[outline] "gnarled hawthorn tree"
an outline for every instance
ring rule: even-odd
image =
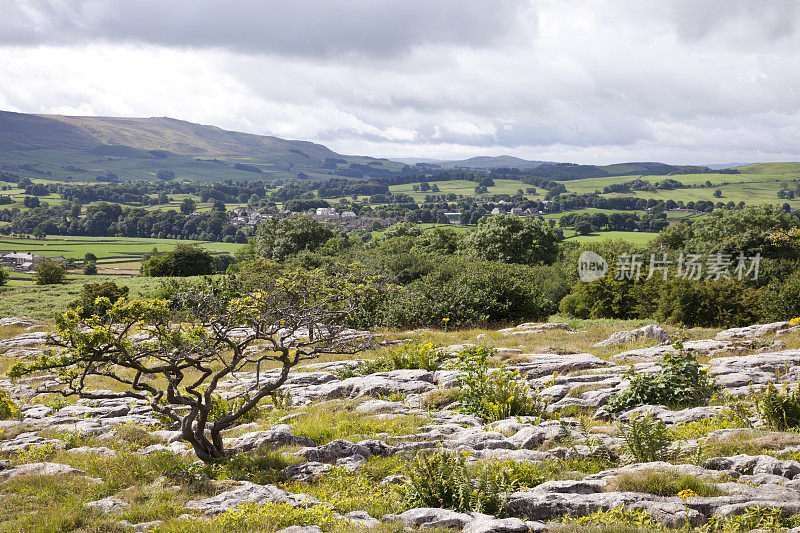
[[[80,308],[68,311],[56,317],[57,335],[51,336],[50,343],[60,348],[31,362],[15,364],[9,372],[12,378],[39,371],[54,371],[61,384],[58,393],[92,399],[125,398],[148,400],[154,411],[178,423],[182,437],[192,445],[197,456],[206,463],[220,461],[230,454],[224,448],[221,433],[284,384],[291,368],[301,362],[326,354],[353,354],[372,346],[372,335],[346,328],[347,319],[381,291],[376,282],[354,268],[346,273],[329,275],[321,271],[296,270],[277,278],[261,282],[258,290],[241,293],[234,279],[226,277],[179,289],[172,302],[162,299],[122,299],[104,306],[109,309],[105,315],[82,318]],[[254,369],[267,362],[278,363],[279,371],[240,392],[232,410],[214,421],[210,416],[219,384],[236,372]],[[119,384],[118,391],[91,390],[90,385],[94,376],[109,378]]]

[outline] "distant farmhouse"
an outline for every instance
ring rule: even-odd
[[[4,255],[0,254],[0,265],[6,266],[11,269],[18,272],[30,272],[35,271],[36,263],[46,257],[27,252],[16,252],[16,251]],[[60,257],[49,258],[65,267],[67,262],[66,258]]]

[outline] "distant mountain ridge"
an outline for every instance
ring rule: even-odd
[[[160,178],[174,176],[180,179],[206,180],[285,178],[293,179],[366,178],[385,178],[414,168],[426,171],[445,169],[491,170],[502,168],[516,169],[554,180],[566,180],[614,176],[663,175],[712,171],[729,165],[700,166],[667,164],[656,162],[630,162],[607,165],[585,165],[524,159],[510,155],[482,156],[450,161],[423,158],[381,159],[367,156],[341,155],[323,145],[312,142],[238,132],[167,117],[144,118],[42,115],[0,111],[0,169],[34,178],[42,177],[75,181]],[[779,167],[784,174],[798,172],[794,163],[761,163],[741,167],[750,172],[770,172]]]
[[[224,130],[215,126],[202,125],[166,117],[138,118],[104,117],[86,117],[51,115],[31,115],[0,111],[0,147],[12,147],[18,149],[90,149],[102,145],[120,145],[145,150],[164,150],[177,155],[192,156],[253,156],[298,150],[313,158],[321,159],[340,156],[323,145],[305,141],[295,141],[272,137]]]

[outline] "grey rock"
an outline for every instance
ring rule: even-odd
[[[665,330],[658,326],[652,324],[635,330],[618,332],[613,334],[607,339],[592,345],[595,347],[601,347],[614,346],[624,344],[642,339],[655,340],[661,343],[667,343],[671,342],[671,337]]]
[[[360,455],[368,458],[372,456],[368,447],[353,443],[344,439],[337,439],[326,444],[315,448],[307,448],[300,451],[299,454],[309,461],[325,463],[333,463],[339,459],[356,455]]]
[[[746,475],[769,474],[780,476],[789,479],[793,478],[800,473],[800,462],[789,460],[781,460],[771,456],[763,455],[753,456],[751,455],[742,454],[730,457],[716,457],[708,459],[705,463],[704,467],[711,470],[732,470]]]
[[[762,337],[769,334],[775,333],[782,330],[789,329],[791,326],[787,320],[782,322],[776,322],[767,324],[753,325],[745,327],[727,329],[718,333],[715,338],[719,340],[727,340],[748,339]]]
[[[12,317],[0,318],[0,327],[26,327],[38,324],[37,320],[27,317],[22,316],[20,317]]]
[[[401,474],[390,475],[385,477],[381,480],[381,484],[386,485],[400,485],[404,484],[409,481],[409,477]]]
[[[366,396],[388,395],[394,393],[410,394],[424,392],[433,388],[433,374],[424,370],[396,370],[389,372],[382,372],[368,375],[349,378],[343,380],[300,388],[292,392],[300,398],[307,400],[324,400],[340,398],[349,398],[353,399]]]
[[[129,507],[128,503],[116,497],[111,496],[98,500],[85,503],[83,506],[103,514],[107,514],[111,512],[121,510]]]
[[[324,463],[310,461],[312,462],[308,462],[290,465],[283,470],[283,475],[290,481],[314,482],[320,476],[334,467],[332,465]]]
[[[35,463],[23,464],[0,471],[0,480],[5,481],[21,477],[34,475],[45,476],[66,475],[85,476],[85,472],[74,468],[70,466],[58,463],[43,462]]]
[[[294,494],[281,489],[273,485],[259,485],[248,482],[240,482],[240,487],[205,499],[191,501],[186,504],[186,508],[201,511],[208,515],[215,515],[235,508],[247,503],[283,503],[294,507],[315,505],[321,503],[317,499],[302,493]]]
[[[418,527],[431,528],[438,527],[442,528],[463,529],[466,525],[474,520],[474,517],[469,514],[456,512],[451,510],[436,508],[414,508],[406,511],[398,515],[389,515],[385,517],[386,521],[398,522],[403,525],[409,527]]]
[[[610,366],[608,362],[588,353],[562,355],[556,354],[524,354],[519,357],[524,357],[528,361],[508,367],[519,372],[524,376],[528,378],[536,378],[544,376],[552,376],[553,372],[560,373],[564,373],[570,371],[585,370]]]
[[[503,519],[493,518],[478,518],[469,522],[463,530],[466,533],[528,533],[529,529],[525,522],[517,518],[507,518]]]
[[[274,429],[264,431],[259,431],[247,433],[237,438],[224,439],[225,446],[238,451],[247,451],[265,446],[275,447],[290,446],[300,446],[313,447],[315,444],[312,439],[306,436],[296,436],[284,429]]]
[[[0,340],[0,348],[12,348],[29,347],[43,345],[47,343],[47,340],[50,334],[45,331],[40,331],[38,332],[31,332],[23,333],[11,338]]]
[[[56,439],[50,439],[37,435],[36,432],[26,432],[4,441],[0,441],[0,453],[11,453],[28,450],[33,447],[51,445],[56,448],[63,448],[63,442]]]
[[[126,520],[122,520],[117,522],[120,526],[126,527],[136,532],[146,532],[157,528],[163,525],[165,522],[158,520],[149,522],[145,522],[133,524]]]
[[[322,530],[317,526],[290,526],[286,528],[280,530],[275,533],[322,533]]]
[[[543,443],[548,440],[558,441],[567,436],[567,432],[560,426],[540,426],[530,426],[521,428],[512,436],[508,438],[508,442],[512,444],[514,448],[534,449],[539,447]]]
[[[496,449],[514,449],[516,446],[498,432],[486,432],[469,430],[458,434],[456,438],[452,440],[443,442],[443,445],[453,449],[467,451],[473,450]]]
[[[353,511],[344,515],[344,519],[355,525],[362,527],[375,527],[381,525],[381,522],[375,518],[374,518],[365,511]]]
[[[95,447],[83,446],[79,447],[72,448],[65,450],[66,453],[74,455],[90,455],[106,457],[117,457],[117,452],[107,447]]]

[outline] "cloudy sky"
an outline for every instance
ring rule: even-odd
[[[800,160],[800,3],[793,0],[215,0],[0,0],[0,110],[77,115],[168,116],[235,130],[322,142],[340,153],[395,157],[455,158],[509,154],[529,159],[601,163],[642,160],[676,163],[710,163]]]

